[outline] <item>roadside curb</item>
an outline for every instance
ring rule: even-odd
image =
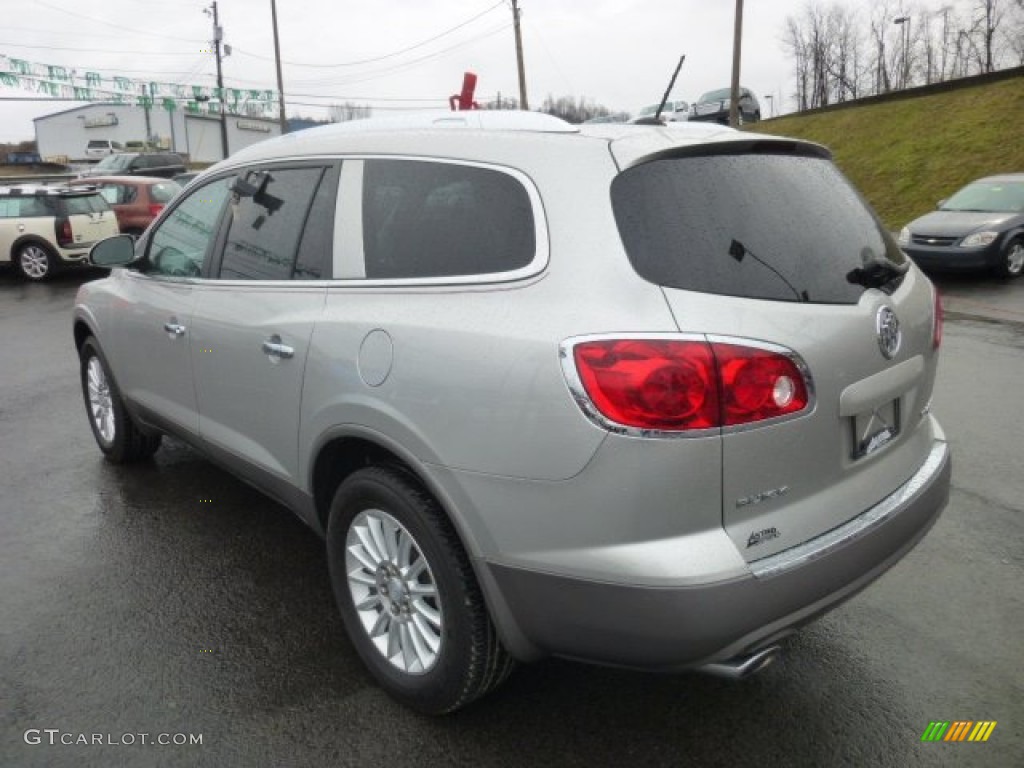
[[[944,311],[944,318],[948,321],[964,320],[992,324],[1014,326],[1024,331],[1024,317],[1020,317],[1020,313],[1011,313],[996,311],[985,314],[962,309],[953,309],[946,307]],[[1005,317],[1016,314],[1018,317]]]

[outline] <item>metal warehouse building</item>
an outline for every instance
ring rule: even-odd
[[[185,155],[193,162],[213,162],[223,159],[219,117],[188,114],[180,109],[170,112],[160,107],[146,108],[130,105],[97,103],[74,108],[34,119],[38,153],[45,158],[63,157],[71,161],[84,159],[86,146],[91,139],[107,139],[124,144],[131,141],[150,141],[165,149]],[[280,133],[278,121],[235,115],[226,116],[229,154]]]

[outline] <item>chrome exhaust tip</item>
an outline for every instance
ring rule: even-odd
[[[710,663],[698,668],[698,671],[716,676],[734,680],[740,680],[751,676],[761,671],[778,659],[781,655],[781,646],[773,645],[750,654],[739,656],[720,662]]]

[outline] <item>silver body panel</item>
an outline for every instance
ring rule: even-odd
[[[744,651],[848,597],[891,565],[923,535],[946,501],[948,452],[908,494],[905,487],[945,439],[927,408],[938,359],[931,345],[932,287],[914,267],[892,297],[869,289],[856,305],[830,306],[734,298],[661,288],[640,278],[628,262],[609,200],[609,185],[622,169],[669,150],[774,140],[707,125],[693,127],[597,126],[551,133],[462,130],[307,131],[246,148],[207,175],[289,158],[342,160],[333,257],[336,279],[307,283],[229,283],[203,278],[154,278],[125,271],[81,288],[75,319],[102,344],[130,406],[147,423],[175,430],[287,502],[313,528],[322,531],[325,511],[316,494],[317,458],[334,441],[351,438],[375,445],[403,461],[438,499],[463,538],[503,640],[514,655],[527,660],[548,653],[642,666],[683,667]],[[617,434],[590,420],[571,393],[558,351],[565,340],[595,334],[725,336],[785,347],[805,361],[813,378],[814,408],[780,423],[680,439]],[[540,238],[536,262],[516,274],[457,279],[365,281],[360,273],[362,216],[351,213],[366,157],[437,158],[507,170],[528,187]],[[843,538],[814,563],[814,579],[793,576],[796,594],[767,591],[757,627],[728,621],[708,638],[694,616],[675,617],[676,627],[645,656],[642,637],[631,637],[628,617],[596,611],[580,621],[605,623],[601,650],[589,638],[573,647],[573,612],[559,619],[558,605],[577,591],[599,602],[603,584],[619,599],[635,593],[641,613],[647,590],[691,596],[714,586],[756,601],[762,569],[901,493],[859,546]],[[897,436],[872,454],[853,460],[852,417],[895,400],[904,420]],[[904,332],[902,347],[893,361],[880,354],[873,319],[882,304],[896,310]],[[287,359],[270,359],[262,344],[273,337],[293,352]],[[812,586],[831,560],[842,563],[826,591]],[[171,339],[163,326],[174,317],[188,327],[182,338]],[[776,528],[778,536],[747,547],[752,532]],[[523,606],[532,599],[548,602],[539,614]],[[702,636],[688,645],[687,630]]]

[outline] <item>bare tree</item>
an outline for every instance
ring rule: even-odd
[[[1003,45],[1011,66],[1024,66],[1024,0],[1016,0],[1015,4],[1010,9],[1007,15],[1006,26],[1002,35]]]
[[[541,112],[547,113],[563,119],[570,123],[578,124],[594,117],[605,116],[611,114],[611,110],[581,96],[577,100],[570,96],[564,96],[556,98],[549,94],[544,101],[540,109]]]
[[[799,111],[869,95],[994,70],[1005,62],[1024,65],[1024,0],[958,0],[946,0],[947,4],[936,9],[933,4],[943,0],[874,0],[867,12],[858,12],[849,0],[808,0],[799,14],[786,17],[780,42],[793,64],[794,96]]]
[[[345,102],[342,104],[334,104],[329,107],[328,112],[329,118],[331,122],[336,123],[368,118],[372,115],[372,107],[369,105],[362,105],[351,102]]]
[[[787,48],[794,63],[795,86],[794,97],[797,103],[798,112],[810,108],[809,90],[809,59],[807,47],[799,21],[790,15],[786,20],[786,27],[783,42],[784,47]]]

